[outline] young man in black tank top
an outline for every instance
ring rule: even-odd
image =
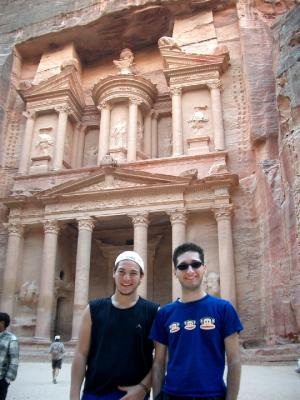
[[[81,400],[142,400],[148,397],[151,384],[151,375],[153,344],[149,338],[149,333],[159,305],[139,297],[137,290],[144,276],[144,262],[136,252],[130,251],[125,251],[116,258],[113,275],[116,287],[115,292],[110,298],[92,300],[84,311],[80,329],[79,338],[72,366],[70,400],[79,400],[82,383],[85,377],[83,393]]]

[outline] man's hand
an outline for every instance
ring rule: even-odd
[[[144,388],[140,385],[135,385],[133,386],[119,386],[118,389],[122,391],[127,392],[120,400],[142,400],[145,398],[146,394]]]

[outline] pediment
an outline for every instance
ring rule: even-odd
[[[70,65],[62,70],[59,74],[52,76],[46,80],[41,82],[37,84],[33,84],[26,82],[20,82],[19,92],[22,97],[26,102],[35,100],[35,99],[46,95],[48,99],[50,95],[54,96],[59,94],[63,92],[70,92],[75,99],[83,106],[85,102],[84,100],[84,96],[77,70],[74,66]]]
[[[98,195],[101,193],[110,193],[120,191],[136,191],[140,189],[151,188],[156,188],[165,186],[186,185],[191,181],[191,177],[186,177],[158,174],[154,174],[146,172],[140,171],[127,170],[115,167],[105,167],[90,176],[67,182],[51,188],[37,194],[36,197],[41,200],[59,197],[74,197],[86,195]]]
[[[229,54],[228,52],[221,54],[202,54],[186,53],[178,49],[164,49],[160,49],[160,50],[163,61],[164,67],[165,72],[179,69],[188,71],[189,69],[194,71],[195,69],[206,70],[210,70],[214,69],[222,73],[226,70],[229,62]]]

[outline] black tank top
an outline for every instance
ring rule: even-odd
[[[145,377],[151,368],[153,356],[153,342],[148,338],[152,324],[159,306],[140,297],[134,306],[127,309],[119,309],[112,305],[111,298],[93,300],[89,303],[92,323],[90,351],[88,356],[84,392],[96,395],[102,395],[111,391],[116,390],[119,385],[124,386],[136,385]]]

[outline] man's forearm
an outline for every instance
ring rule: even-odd
[[[160,393],[164,379],[165,373],[165,367],[157,363],[154,363],[152,369],[152,379],[153,397],[154,399]]]
[[[77,354],[74,358],[72,365],[71,372],[71,379],[70,396],[70,400],[79,400],[80,398],[80,392],[83,380],[85,376],[86,368],[86,358],[79,354]]]
[[[241,371],[241,363],[239,359],[235,360],[234,360],[228,364],[227,383],[227,387],[226,400],[237,400],[240,385]]]

